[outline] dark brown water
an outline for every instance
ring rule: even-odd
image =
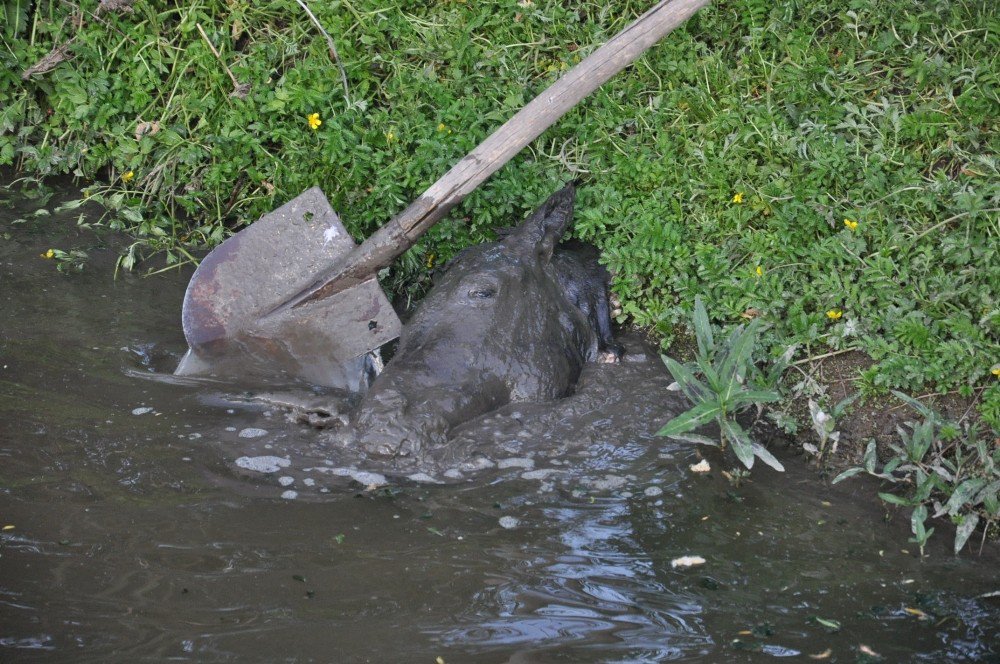
[[[650,436],[678,407],[655,360],[589,368],[578,396],[554,405],[511,407],[460,432],[454,454],[413,467],[378,466],[331,444],[328,436],[289,420],[284,409],[258,402],[235,386],[171,380],[168,375],[185,348],[178,318],[187,274],[112,279],[113,253],[97,249],[83,274],[60,275],[41,252],[97,241],[69,230],[77,213],[11,225],[38,204],[0,194],[0,298],[0,525],[13,525],[0,540],[0,660],[90,662],[178,661],[343,662],[574,662],[749,661],[830,653],[826,661],[863,662],[862,645],[893,662],[997,661],[1000,650],[1000,602],[980,596],[1000,589],[995,551],[953,558],[946,532],[934,536],[926,559],[916,557],[903,513],[887,523],[873,500],[875,487],[861,482],[830,488],[792,458],[783,476],[761,467],[744,486],[735,489],[717,471],[728,466],[711,450],[702,450],[715,470],[707,476],[690,472],[700,451]],[[674,569],[670,561],[685,555],[703,556],[704,566]],[[291,396],[324,400],[298,387]],[[816,619],[840,623],[837,632]]]

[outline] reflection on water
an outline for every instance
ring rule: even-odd
[[[582,662],[739,661],[829,654],[829,661],[859,661],[864,646],[893,662],[991,661],[1000,654],[1000,601],[980,596],[999,590],[994,547],[979,556],[951,557],[946,535],[936,536],[924,561],[908,549],[905,516],[887,522],[863,485],[828,487],[791,459],[784,477],[762,468],[744,487],[733,488],[717,471],[700,477],[688,471],[700,453],[650,436],[676,406],[663,396],[668,379],[653,361],[589,369],[579,394],[555,405],[510,407],[458,432],[453,458],[437,460],[418,481],[330,447],[316,431],[288,419],[284,407],[241,397],[234,386],[171,378],[168,373],[185,348],[178,317],[187,274],[111,278],[114,253],[90,246],[94,260],[81,275],[62,276],[40,254],[50,247],[96,242],[57,214],[26,225],[10,226],[31,201],[0,211],[0,521],[9,526],[0,540],[0,654],[2,661],[311,661]],[[272,473],[248,470],[235,462],[240,456],[282,458]],[[675,569],[670,562],[681,555],[702,555],[704,566]],[[371,487],[365,472],[380,473],[391,486]],[[298,398],[327,399],[298,387]],[[486,459],[474,468],[459,466],[472,457]],[[716,470],[723,461],[705,450]]]
[[[699,618],[703,611],[698,598],[671,588],[656,578],[651,560],[632,538],[627,525],[628,504],[622,500],[602,499],[591,503],[543,509],[543,519],[561,525],[557,538],[563,551],[555,554],[550,547],[534,553],[503,548],[486,552],[500,561],[522,558],[524,563],[478,598],[483,605],[473,624],[444,631],[442,641],[451,645],[467,647],[510,647],[520,656],[532,655],[530,661],[564,658],[571,652],[575,662],[585,657],[602,661],[665,661],[710,651],[711,639],[704,633]]]

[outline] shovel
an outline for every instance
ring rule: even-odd
[[[398,336],[402,325],[376,280],[377,271],[387,266],[474,189],[590,93],[627,66],[710,0],[663,0],[566,73],[474,149],[400,214],[389,221],[360,246],[356,245],[321,191],[314,187],[227,239],[203,259],[187,287],[182,310],[182,323],[189,350],[175,372],[180,375],[205,375],[300,379],[311,383],[356,391],[365,387],[367,354]]]

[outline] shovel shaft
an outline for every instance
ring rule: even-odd
[[[421,235],[444,216],[467,195],[590,93],[635,60],[663,37],[684,22],[711,0],[662,0],[620,33],[575,66],[499,128],[432,185],[413,203],[335,265],[325,271],[309,286],[290,299],[282,308],[293,307],[334,294],[372,278],[374,274],[412,246]]]

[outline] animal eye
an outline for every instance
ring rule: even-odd
[[[475,298],[490,298],[496,295],[496,289],[492,286],[482,286],[480,287],[475,287],[469,291],[469,296]]]

